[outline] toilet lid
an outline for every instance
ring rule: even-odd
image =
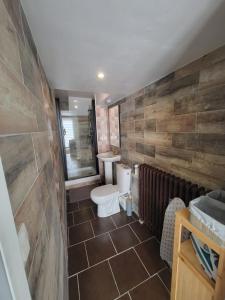
[[[98,197],[99,198],[108,196],[117,192],[118,192],[118,187],[116,185],[108,184],[109,185],[105,185],[97,187],[91,191],[91,195],[94,197]]]

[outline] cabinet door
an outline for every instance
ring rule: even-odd
[[[208,289],[197,275],[196,273],[192,271],[192,269],[188,267],[182,259],[178,258],[178,265],[177,280],[176,291],[176,295],[175,299],[178,300],[212,300],[213,296],[212,291]]]

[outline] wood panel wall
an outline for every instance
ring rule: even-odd
[[[186,66],[153,83],[134,94],[120,101],[121,143],[122,158],[131,164],[137,162],[141,163],[145,162],[181,177],[209,188],[225,188],[225,45]]]
[[[64,182],[59,153],[59,148],[54,99],[51,94],[27,21],[19,1],[15,0],[0,0],[0,155],[2,159],[14,217],[17,229],[24,223],[28,232],[30,247],[30,252],[25,267],[32,299],[53,299],[67,299],[67,269],[65,215],[65,195]]]

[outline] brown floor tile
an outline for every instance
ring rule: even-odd
[[[86,246],[90,265],[93,265],[116,254],[113,245],[109,236],[109,234],[105,234],[98,237],[92,239],[86,242]]]
[[[114,257],[109,261],[113,271],[118,287],[121,293],[124,293],[138,284],[145,280],[148,276],[148,275],[141,263],[134,250],[132,249],[131,249],[127,251]]]
[[[75,202],[73,203],[67,203],[67,211],[70,212],[75,211],[79,209],[78,205],[79,204]]]
[[[111,300],[119,296],[109,265],[108,262],[104,262],[99,264],[98,265],[88,269],[78,275],[80,294],[80,299],[83,300]]]
[[[165,284],[169,291],[171,290],[171,270],[168,268],[160,272],[158,273],[160,274],[158,274],[163,282]]]
[[[77,280],[77,276],[75,276],[69,279],[69,300],[79,300],[78,287]]]
[[[95,218],[98,218],[97,211],[97,206],[93,206],[92,209],[92,210],[94,214]],[[102,219],[102,218],[101,217],[101,219]]]
[[[88,266],[87,258],[85,248],[84,243],[82,243],[68,248],[68,270],[69,276],[70,276],[87,268]]]
[[[88,209],[83,209],[75,212],[73,213],[74,219],[74,224],[78,224],[89,220],[94,218],[94,215],[91,208],[86,208]]]
[[[131,227],[134,231],[141,241],[143,241],[151,237],[152,235],[149,230],[145,224],[140,224],[140,222],[138,221],[136,222],[135,222],[129,225],[131,226]]]
[[[88,239],[93,237],[93,234],[92,229],[90,223],[91,222],[87,222],[82,224],[73,226],[69,228],[69,239],[70,245],[72,245]]]
[[[126,294],[117,299],[118,300],[130,300],[130,298],[128,294]]]
[[[105,217],[107,218],[99,218],[92,220],[91,221],[95,235],[98,235],[109,231],[115,229],[115,227],[113,223],[111,218],[109,217]]]
[[[128,217],[124,211],[120,211],[122,212],[112,215],[112,217],[115,223],[118,227],[122,226],[134,221],[133,217]]]
[[[73,189],[72,189],[69,191],[70,201],[79,201],[87,199],[91,198],[90,197],[90,192],[98,185],[94,184],[93,184],[91,185],[90,185]]]
[[[163,285],[158,277],[159,276],[154,276],[134,289],[135,290],[130,291],[130,293],[132,300],[137,300],[150,299],[154,300],[156,299],[165,300],[169,300],[170,298],[169,294],[166,289]]]
[[[118,252],[120,252],[138,244],[139,242],[135,235],[132,231],[128,225],[110,232],[111,237],[116,248]]]
[[[80,209],[92,207],[96,206],[96,204],[90,199],[85,199],[87,200],[83,200],[79,202],[79,207]]]
[[[149,273],[152,275],[159,271],[160,270],[165,267],[165,264],[160,257],[160,248],[159,244],[154,237],[152,239],[136,246],[135,249],[137,252],[142,261],[146,267]]]
[[[73,225],[74,225],[73,218],[73,213],[68,213],[67,216],[67,226],[69,227]]]

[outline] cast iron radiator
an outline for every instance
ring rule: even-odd
[[[162,232],[164,216],[166,208],[170,200],[175,197],[180,197],[185,203],[188,207],[189,202],[195,198],[206,193],[206,189],[190,182],[188,182],[183,179],[179,178],[155,168],[146,164],[142,164],[139,168],[139,215],[141,220],[143,220],[150,230],[152,234],[156,236],[160,241]]]

